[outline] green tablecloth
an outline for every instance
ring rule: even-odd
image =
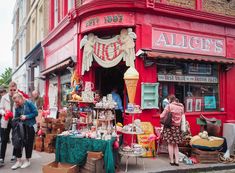
[[[114,173],[115,171],[113,153],[113,145],[114,139],[106,141],[102,140],[83,138],[78,138],[70,136],[57,136],[56,143],[56,161],[61,162],[80,165],[80,166],[85,164],[87,155],[87,151],[102,151],[104,155],[104,160],[106,173]]]

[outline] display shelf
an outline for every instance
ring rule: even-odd
[[[104,108],[98,107],[94,107],[94,109],[99,110],[115,110],[115,108]]]
[[[125,113],[132,114],[141,114],[142,112],[142,110],[138,111],[131,111],[125,110]]]
[[[98,121],[112,121],[116,119],[114,118],[110,119],[98,119]]]
[[[141,148],[141,152],[138,152],[134,153],[136,152],[132,150],[130,151],[123,151],[121,147],[120,146],[119,153],[120,155],[126,157],[126,167],[125,172],[128,172],[128,161],[130,157],[135,157],[136,159],[136,165],[137,163],[137,158],[141,158],[142,160],[143,168],[145,172],[145,165],[143,157],[142,157],[146,151],[145,150],[144,148]]]
[[[142,151],[137,153],[136,153],[133,151],[127,151],[119,150],[119,154],[123,155],[124,156],[136,157],[140,157],[144,155],[145,151],[146,152],[144,148],[142,148]]]
[[[78,103],[80,101],[76,100],[68,100],[69,103]]]
[[[120,131],[125,134],[136,135],[144,134],[144,132],[135,132],[123,131],[124,130]]]
[[[104,108],[94,107],[94,109],[96,112],[96,121],[97,119],[96,126],[96,133],[98,133],[98,127],[99,127],[101,123],[105,123],[105,124],[106,129],[104,130],[108,131],[108,126],[111,126],[111,123],[114,122],[115,126],[115,132],[117,132],[116,125],[116,120],[115,109],[113,108]],[[111,118],[109,114],[109,117],[106,117],[108,116],[104,113],[109,112],[107,111],[111,111],[111,112],[114,117],[115,118]],[[102,111],[104,114],[101,116],[105,116],[104,120],[103,118],[99,118],[99,116]]]

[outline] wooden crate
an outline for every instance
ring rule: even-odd
[[[218,161],[218,156],[219,152],[217,151],[205,151],[194,148],[193,147],[191,156],[196,158],[200,163],[217,163]]]
[[[80,172],[83,173],[103,173],[105,172],[104,167],[104,163],[103,159],[87,158],[86,164],[80,169]]]
[[[37,151],[41,151],[39,152],[43,151],[44,147],[43,137],[41,137],[37,136],[36,138],[35,136],[35,140],[34,149]]]

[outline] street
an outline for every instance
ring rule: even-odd
[[[143,163],[141,158],[137,158],[137,165],[135,158],[130,157],[129,159],[128,170],[129,173],[203,173],[207,172],[214,173],[235,173],[235,163],[231,164],[224,164],[220,163],[214,164],[206,164],[186,165],[182,163],[181,162],[179,167],[171,166],[169,164],[168,154],[161,154],[155,158],[144,158],[144,169],[143,167]],[[34,150],[33,155],[31,161],[31,165],[29,168],[23,169],[18,169],[13,172],[17,173],[42,173],[42,166],[55,160],[55,155],[54,153],[50,154],[43,152],[38,152]],[[5,161],[5,166],[1,167],[0,170],[1,173],[12,173],[11,167],[14,163],[10,163],[10,161],[12,150],[12,145],[8,143],[8,146]],[[126,159],[124,156],[121,160],[120,171],[116,172],[119,173],[124,173],[126,168]]]

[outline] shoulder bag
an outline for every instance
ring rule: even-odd
[[[169,128],[171,127],[172,123],[172,113],[170,109],[170,104],[169,106],[169,112],[166,114],[168,115],[166,115],[162,118],[160,119],[160,123],[164,125],[164,127]]]

